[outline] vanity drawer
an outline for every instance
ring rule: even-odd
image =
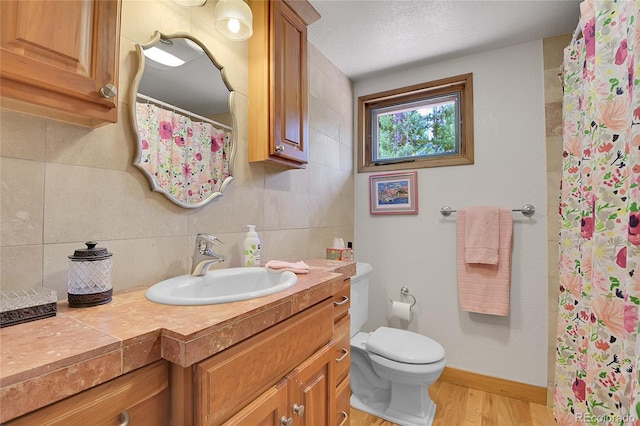
[[[350,380],[348,376],[337,386],[336,393],[336,426],[350,426],[350,395],[351,397]]]
[[[337,320],[348,312],[350,305],[350,279],[347,279],[338,284],[338,288],[334,289],[333,294],[334,315],[334,319]]]
[[[195,383],[196,425],[218,424],[226,420],[280,380],[298,365],[330,341],[333,332],[332,299],[326,300],[198,364],[195,368]]]
[[[145,425],[154,426],[167,424],[169,416],[168,362],[161,360],[65,399],[3,424],[7,426],[30,425],[58,425],[62,426],[73,425],[103,425],[122,424],[126,421],[134,425]]]
[[[335,350],[336,368],[336,383],[340,383],[348,374],[350,369],[350,316],[346,315],[335,325],[334,332],[334,339],[336,342]]]

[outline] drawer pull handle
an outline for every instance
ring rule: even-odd
[[[343,348],[342,349],[343,354],[338,358],[336,358],[336,362],[340,362],[342,361],[348,356],[349,352],[347,349]]]
[[[345,296],[343,296],[341,301],[339,302],[334,301],[334,306],[338,306],[343,305],[348,302],[349,302],[349,297]]]
[[[290,418],[286,418],[285,416],[282,416],[280,420],[280,425],[283,426],[292,426],[293,422],[293,418],[289,417]]]
[[[128,426],[130,423],[130,416],[128,412],[129,411],[124,410],[126,411],[121,412],[119,416],[119,422],[120,422],[119,426]]]
[[[341,411],[340,413],[344,418],[340,424],[339,426],[343,426],[347,420],[348,419],[348,415],[345,411]]]
[[[302,405],[294,404],[292,408],[293,412],[299,416],[303,416],[304,415],[305,407],[306,406]]]

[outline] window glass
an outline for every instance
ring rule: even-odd
[[[473,141],[471,81],[471,74],[370,95],[359,98],[359,171],[380,170],[389,170],[473,163]]]

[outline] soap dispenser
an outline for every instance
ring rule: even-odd
[[[255,230],[255,225],[247,225],[249,230],[244,241],[244,266],[260,266],[260,241],[257,234]]]

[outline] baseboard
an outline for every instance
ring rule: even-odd
[[[499,395],[518,399],[547,406],[547,388],[535,386],[471,372],[448,367],[446,367],[438,380],[444,382],[492,393]]]

